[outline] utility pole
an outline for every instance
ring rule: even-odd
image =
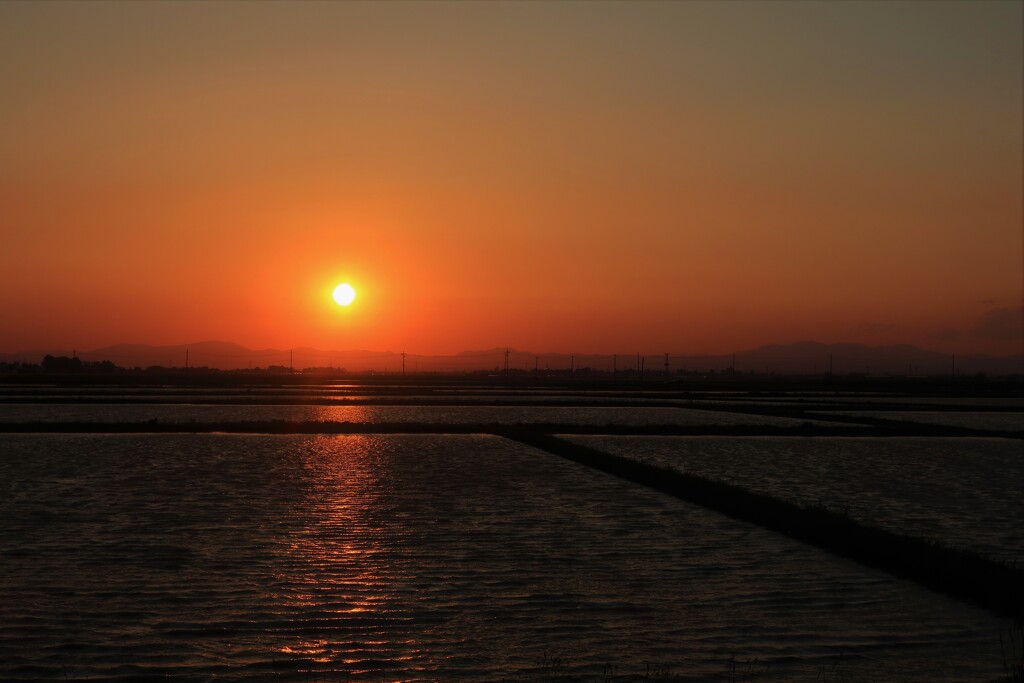
[[[504,353],[504,373],[507,379],[509,372],[509,361],[510,351],[507,347]]]
[[[535,365],[534,372],[536,378],[538,376],[539,368],[539,356],[535,356]]]
[[[615,377],[617,370],[617,354],[613,354],[613,363],[612,370],[613,378]]]
[[[665,372],[666,376],[669,376],[670,372],[670,370],[669,353],[665,353],[665,358],[664,362]]]
[[[187,372],[189,368],[189,350],[190,349],[186,348],[185,357],[185,371]]]
[[[403,351],[401,354],[402,358],[402,376],[405,377],[406,373],[406,359],[407,353]]]
[[[732,362],[731,369],[732,373],[735,373],[736,363],[736,355],[734,352],[732,355]]]
[[[570,374],[574,374],[574,355],[570,355]]]
[[[289,366],[290,374],[294,374],[293,357],[293,350],[290,349],[289,354],[290,359]]]

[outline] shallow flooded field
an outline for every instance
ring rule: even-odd
[[[902,415],[925,399],[837,394],[583,390],[564,387],[352,385],[231,387],[7,386],[0,395],[0,573],[0,680],[209,680],[720,681],[988,681],[1001,679],[1020,648],[1010,644],[1014,624],[990,612],[771,532],[491,433],[272,434],[282,424],[341,430],[402,424],[407,431],[478,431],[479,425],[553,431],[603,451],[682,469],[804,504],[823,504],[864,521],[1018,563],[1024,554],[1021,441],[998,431],[975,436],[896,436],[881,423],[888,418],[916,430]],[[1010,399],[979,401],[1005,425],[1021,415]],[[246,423],[229,434],[211,432],[230,422]],[[872,413],[861,423],[853,412],[868,405]],[[698,436],[658,436],[682,428]],[[606,425],[621,436],[594,436]]]
[[[854,418],[874,418],[891,421],[902,421],[925,424],[995,430],[1024,431],[1024,412],[950,411],[935,412],[927,411],[844,411],[826,412],[814,413],[824,419],[834,416],[844,416]]]
[[[998,638],[1010,625],[982,611],[778,536],[494,436],[4,435],[1,462],[0,676],[6,679],[105,678],[164,675],[193,679],[402,680],[639,680],[657,671],[682,680],[729,680],[737,666],[771,674],[770,680],[810,680],[834,666],[850,680],[988,680],[1003,672]]]
[[[1019,493],[1024,490],[1024,455],[1019,439],[947,438],[744,437],[570,436],[570,440],[613,453],[740,486],[808,506],[822,506],[845,513],[863,522],[905,534],[927,538],[954,547],[962,547],[1014,564],[1024,564],[1024,504]]]
[[[700,410],[672,407],[589,407],[472,405],[468,406],[408,406],[374,405],[331,406],[317,405],[211,405],[174,403],[162,404],[70,404],[10,404],[2,406],[0,422],[141,422],[152,420],[167,422],[271,421],[278,420],[294,421],[371,423],[408,422],[431,424],[515,424],[612,425],[733,426],[766,425],[793,427],[808,423],[828,425],[839,424],[823,419],[803,419],[713,410]]]

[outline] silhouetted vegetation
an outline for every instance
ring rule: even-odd
[[[66,375],[95,374],[111,374],[128,372],[123,368],[119,367],[109,360],[95,361],[84,361],[78,357],[56,356],[47,354],[39,364],[23,362],[0,362],[0,375],[36,375],[40,374],[66,376]]]
[[[83,368],[82,361],[76,357],[71,358],[63,356],[56,357],[51,355],[46,355],[42,362],[42,372],[50,374],[57,373],[72,374],[81,372]]]
[[[776,386],[855,390],[902,387],[915,391],[932,390],[939,387],[973,391],[981,387],[1021,386],[1024,376],[1013,370],[1014,359],[993,359],[1007,364],[1003,370],[947,373],[935,370],[921,375],[912,365],[904,372],[868,372],[850,369],[835,373],[816,370],[786,370],[758,364],[740,369],[730,366],[709,367],[702,369],[676,367],[662,371],[653,362],[647,369],[632,367],[614,368],[583,364],[569,367],[517,367],[486,369],[425,369],[402,371],[399,363],[389,366],[384,359],[380,368],[351,371],[343,367],[303,366],[276,364],[230,369],[176,362],[121,367],[110,360],[87,361],[77,357],[48,355],[37,364],[26,360],[0,361],[0,377],[8,381],[19,376],[45,374],[70,381],[77,377],[116,374],[140,377],[163,376],[175,382],[186,376],[191,381],[250,381],[255,378],[279,377],[302,383],[335,379],[418,383],[431,382],[470,381],[503,386],[644,387],[645,389],[708,385],[740,389]]]

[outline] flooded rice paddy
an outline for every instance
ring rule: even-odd
[[[1013,623],[978,608],[762,529],[491,434],[316,435],[112,433],[123,422],[192,420],[246,419],[597,425],[701,424],[710,426],[803,424],[807,415],[766,415],[671,406],[488,406],[500,392],[480,387],[476,406],[105,404],[65,402],[0,405],[1,422],[99,420],[111,425],[111,433],[0,433],[0,680],[120,680],[473,681],[818,681],[993,681],[1006,674]],[[1022,559],[1024,512],[1013,494],[1021,489],[1021,441],[1008,438],[711,436],[582,436],[566,437],[606,451],[669,465],[796,501],[846,509],[853,517],[1018,562]],[[245,417],[223,417],[217,410],[240,410]],[[348,395],[374,396],[355,385]],[[465,400],[473,392],[450,390]]]

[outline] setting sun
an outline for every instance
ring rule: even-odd
[[[341,306],[348,306],[353,302],[356,296],[356,292],[354,288],[347,283],[340,283],[333,291],[333,298],[336,303]]]

